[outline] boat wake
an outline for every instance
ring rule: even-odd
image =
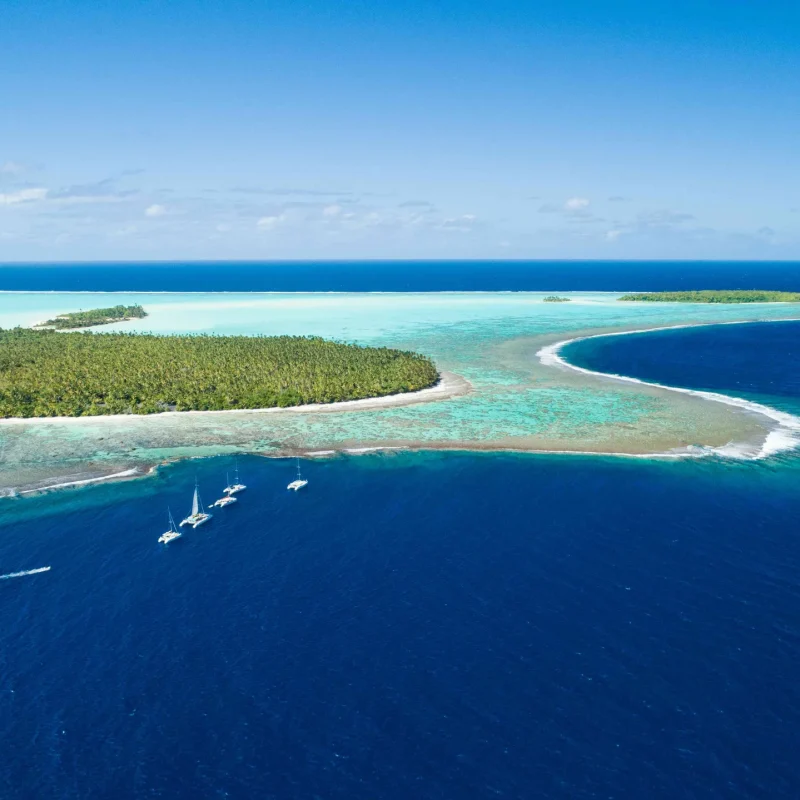
[[[29,570],[16,572],[0,575],[0,580],[4,580],[14,578],[22,577],[32,575],[49,571],[51,569],[50,565],[45,567]]]
[[[754,460],[761,459],[800,447],[800,417],[750,400],[716,392],[675,387],[617,374],[600,372],[577,366],[566,360],[559,352],[568,344],[589,339],[651,332],[655,330],[666,330],[691,327],[701,327],[714,324],[753,324],[749,322],[687,324],[625,331],[571,338],[541,348],[536,354],[543,365],[558,366],[589,375],[613,379],[623,382],[653,387],[665,390],[699,397],[732,406],[770,419],[776,426],[768,434],[759,449],[743,443],[732,443],[717,447],[689,447],[685,452],[686,456],[718,455],[731,458]],[[674,452],[665,455],[675,456]]]

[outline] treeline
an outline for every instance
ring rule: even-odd
[[[147,314],[141,305],[134,305],[128,306],[118,305],[113,307],[66,313],[45,322],[39,327],[47,326],[58,329],[68,329],[81,328],[139,318],[145,318]]]
[[[267,337],[71,332],[21,329],[0,330],[0,417],[80,416],[127,413],[148,414],[171,410],[211,410],[279,407],[367,398],[422,389],[434,385],[439,378],[435,365],[423,355],[392,349],[343,344],[316,337],[281,336]]]
[[[777,302],[800,302],[800,293],[794,292],[746,290],[700,290],[691,291],[639,293],[627,294],[619,298],[620,301],[657,302],[714,303],[754,303]]]

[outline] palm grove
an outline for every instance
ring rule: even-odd
[[[386,348],[366,347],[330,341],[317,337],[280,336],[272,337],[169,335],[76,332],[72,333],[18,328],[0,331],[0,417],[82,416],[127,413],[148,414],[171,410],[212,410],[281,407],[375,397],[418,390],[435,384],[440,376],[431,360],[419,354]]]

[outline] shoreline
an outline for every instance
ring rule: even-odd
[[[472,391],[472,386],[466,379],[452,372],[442,371],[436,384],[420,390],[392,394],[369,398],[293,406],[244,409],[167,411],[151,414],[113,414],[88,416],[12,417],[0,419],[0,426],[36,424],[102,424],[106,422],[137,419],[141,420],[177,417],[225,415],[233,414],[326,413],[334,413],[342,411],[371,410],[387,407],[399,407],[421,403],[447,399],[468,394]]]
[[[559,341],[541,348],[536,354],[543,365],[564,368],[584,374],[693,396],[720,403],[766,417],[779,426],[768,432],[759,450],[754,454],[752,449],[741,444],[731,443],[718,447],[706,448],[705,453],[750,460],[760,460],[779,453],[796,449],[800,444],[800,417],[773,408],[769,406],[732,395],[715,392],[677,387],[613,373],[605,373],[574,365],[559,353],[569,344],[590,339],[637,334],[666,330],[672,330],[720,325],[739,325],[763,323],[797,322],[796,317],[771,320],[758,320],[688,323],[579,336]]]

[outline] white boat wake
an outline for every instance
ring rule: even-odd
[[[29,570],[16,572],[0,575],[0,580],[4,580],[14,578],[22,577],[32,575],[49,571],[51,569],[50,565],[45,567]]]
[[[543,365],[558,366],[585,374],[701,397],[764,416],[776,423],[777,427],[770,431],[758,451],[745,445],[733,443],[719,447],[691,448],[685,455],[703,455],[714,454],[735,458],[753,460],[760,459],[797,448],[800,444],[800,417],[773,408],[760,403],[721,393],[670,386],[622,375],[601,372],[577,366],[566,360],[560,353],[563,347],[574,342],[597,338],[626,335],[665,330],[721,324],[752,324],[759,321],[705,323],[687,324],[617,332],[566,339],[541,348],[536,354]],[[763,320],[767,322],[798,321],[794,319],[780,320]]]

